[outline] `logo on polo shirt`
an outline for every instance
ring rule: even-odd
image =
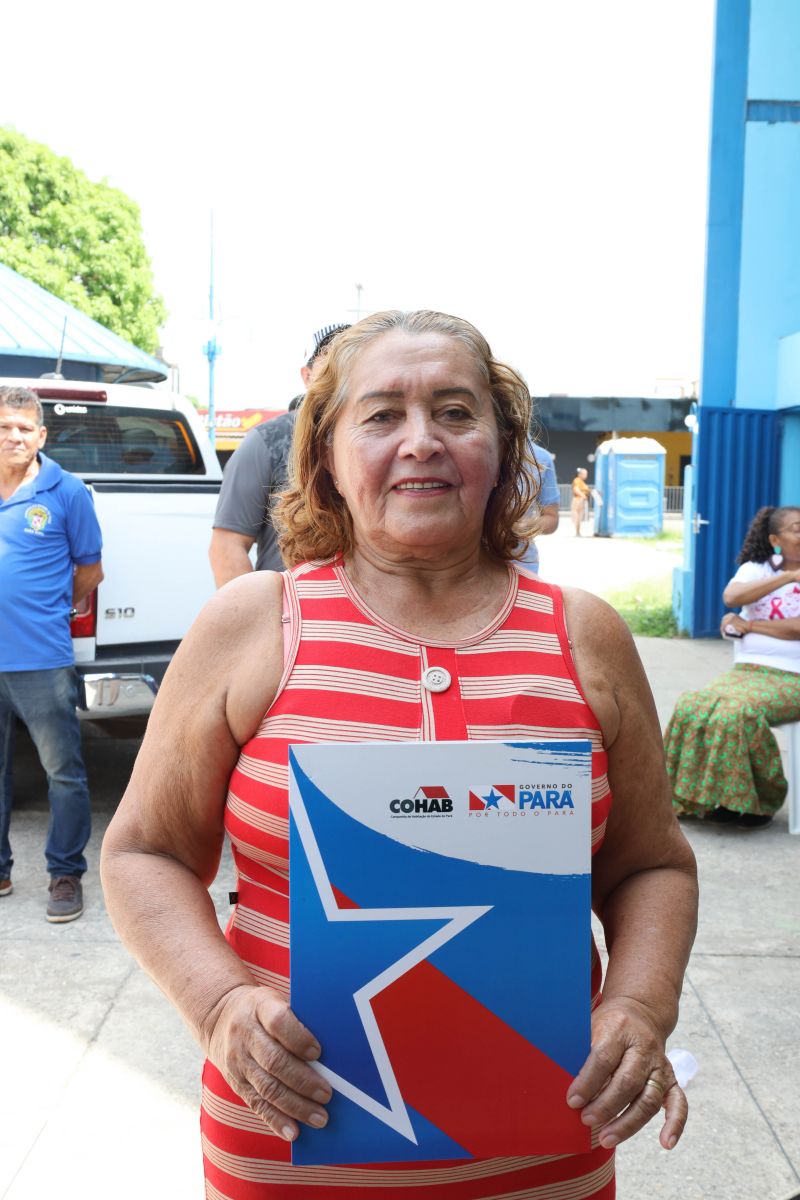
[[[25,511],[24,516],[28,526],[25,532],[39,536],[43,536],[45,528],[52,518],[52,514],[46,506],[37,503],[28,507]]]

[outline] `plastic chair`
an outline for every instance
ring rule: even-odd
[[[789,790],[787,799],[789,812],[789,834],[800,834],[800,722],[795,722],[784,727],[788,733],[789,741]]]

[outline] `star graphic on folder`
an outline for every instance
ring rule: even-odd
[[[373,998],[490,910],[491,906],[465,905],[426,907],[370,908],[339,907],[304,803],[295,803],[292,813],[304,852],[293,866],[292,885],[293,901],[302,904],[308,935],[314,945],[314,976],[325,983],[325,1015],[337,1032],[337,1045],[325,1046],[317,1069],[337,1091],[413,1143],[418,1142],[370,1003]],[[341,1045],[346,1048],[346,1057],[339,1057]]]

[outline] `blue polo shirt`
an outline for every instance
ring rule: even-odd
[[[541,489],[534,506],[537,510],[560,503],[560,496],[553,456],[549,451],[537,444],[532,444],[530,448],[536,460],[540,470]],[[526,555],[520,564],[531,570],[538,571],[539,565],[539,556],[536,544],[533,540],[529,545]]]
[[[19,488],[8,500],[0,502],[0,671],[41,670],[73,665],[74,657],[69,625],[73,586],[73,567],[100,561],[102,546],[101,532],[90,493],[84,483],[42,453],[38,454],[40,469],[36,477]]]

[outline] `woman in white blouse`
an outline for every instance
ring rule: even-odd
[[[678,813],[753,829],[768,824],[785,799],[787,788],[780,752],[770,727],[800,719],[800,507],[764,507],[754,516],[739,556],[739,568],[722,593],[727,607],[741,607],[741,614],[726,613],[721,624],[722,635],[736,639],[735,666],[706,689],[681,696],[665,733],[667,765],[673,791],[673,805]]]

